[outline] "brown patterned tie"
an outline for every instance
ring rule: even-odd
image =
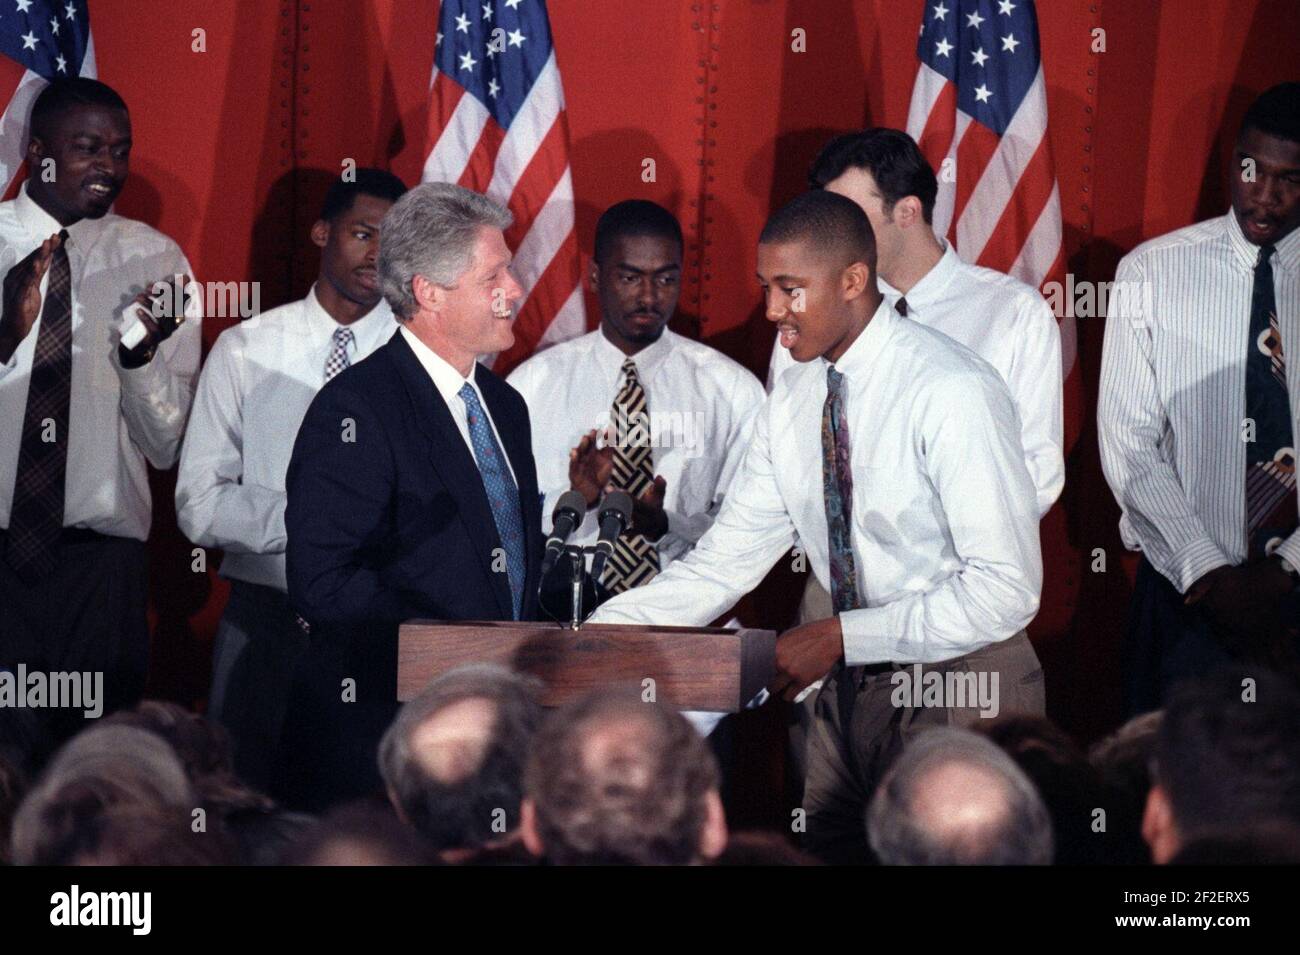
[[[635,498],[654,482],[650,427],[645,390],[639,380],[635,363],[629,358],[623,363],[624,384],[615,399],[613,409],[616,437],[611,482]],[[649,581],[660,571],[659,556],[655,544],[640,534],[624,534],[619,537],[612,554],[606,563],[601,582],[611,593],[618,593]]]
[[[68,233],[60,231],[61,242],[52,255],[30,377],[8,532],[7,557],[13,569],[30,582],[35,582],[55,568],[63,519],[67,458],[72,361],[71,280],[67,248]]]

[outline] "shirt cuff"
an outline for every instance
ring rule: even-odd
[[[842,631],[845,665],[852,666],[891,662],[897,643],[898,626],[893,609],[895,605],[886,604],[880,607],[844,611],[838,614]]]
[[[1293,568],[1300,569],[1300,530],[1298,530],[1274,549],[1273,556],[1283,557]]]
[[[138,368],[128,369],[123,367],[120,362],[119,350],[116,344],[111,350],[111,363],[118,375],[123,395],[141,398],[149,398],[158,392],[160,388],[165,388],[169,374],[165,361],[158,351],[148,363]]]
[[[1196,581],[1210,571],[1221,566],[1233,566],[1231,562],[1210,538],[1206,537],[1191,542],[1170,556],[1167,575],[1181,593],[1185,594]]]

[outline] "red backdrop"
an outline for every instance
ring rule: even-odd
[[[914,46],[923,0],[551,0],[551,21],[568,104],[580,245],[589,250],[597,215],[613,201],[636,196],[657,200],[677,212],[689,237],[687,281],[676,326],[715,345],[763,375],[772,339],[753,277],[753,242],[769,209],[801,190],[807,164],[830,134],[868,125],[904,126],[915,70]],[[260,281],[263,309],[304,293],[317,266],[307,233],[328,182],[345,158],[387,167],[414,183],[422,163],[437,0],[90,0],[100,77],[119,88],[131,107],[136,141],[132,177],[118,205],[121,213],[146,220],[179,240],[204,281]],[[1069,267],[1078,280],[1109,280],[1119,256],[1141,240],[1226,209],[1225,173],[1235,126],[1253,95],[1293,74],[1298,58],[1294,0],[1039,0],[1039,17]],[[1063,498],[1043,524],[1046,576],[1043,609],[1031,632],[1047,667],[1049,710],[1062,725],[1087,739],[1113,726],[1119,715],[1118,654],[1132,568],[1116,536],[1117,509],[1099,472],[1093,416],[1103,320],[1078,321],[1083,405]],[[198,704],[207,690],[209,641],[226,594],[214,572],[192,574],[189,545],[175,532],[169,475],[157,476],[153,560],[155,693]],[[798,587],[778,569],[752,610],[774,626],[789,620]],[[806,33],[806,53],[791,52],[791,33],[799,27]],[[643,159],[656,160],[657,182],[641,181]],[[208,344],[229,322],[213,319],[204,330]],[[1091,571],[1096,547],[1108,557],[1105,572]],[[194,50],[200,28],[206,51]]]

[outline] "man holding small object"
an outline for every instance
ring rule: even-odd
[[[152,517],[147,464],[163,470],[175,464],[194,389],[200,350],[200,323],[195,300],[190,320],[177,325],[171,314],[175,295],[154,310],[154,294],[165,282],[192,272],[177,243],[148,226],[109,211],[127,179],[132,141],[128,110],[116,91],[92,79],[55,81],[39,95],[33,107],[26,159],[30,174],[15,200],[0,204],[0,269],[4,274],[0,344],[0,496],[0,667],[26,663],[32,671],[103,671],[108,710],[135,700],[143,690],[148,660],[145,547]],[[119,349],[124,307],[143,314],[142,335],[133,351]]]

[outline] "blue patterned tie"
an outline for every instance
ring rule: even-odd
[[[506,552],[508,575],[512,598],[514,619],[520,619],[526,566],[523,522],[519,493],[475,389],[467,382],[458,392],[465,405],[471,441],[485,491],[489,501],[499,536]]]
[[[830,588],[834,609],[837,613],[860,608],[857,588],[856,565],[852,547],[851,520],[852,478],[850,467],[850,446],[848,429],[844,414],[843,375],[832,366],[827,366],[828,392],[823,411],[822,427],[824,500],[828,526],[830,569]]]

